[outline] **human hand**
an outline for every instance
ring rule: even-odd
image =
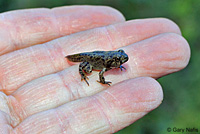
[[[0,93],[0,130],[1,134],[12,133],[20,134],[48,133],[113,133],[131,124],[152,110],[159,106],[163,98],[162,88],[155,79],[180,70],[184,68],[188,63],[190,56],[190,50],[187,41],[182,37],[179,29],[176,24],[169,20],[160,18],[125,21],[122,15],[114,9],[108,7],[88,6],[71,6],[56,8],[51,10],[47,9],[35,9],[14,11],[0,14]],[[66,55],[85,51],[102,50],[108,51],[122,48],[129,56],[129,61],[122,65],[128,70],[122,72],[118,69],[114,69],[105,73],[105,78],[113,83],[111,87],[97,83],[99,73],[94,71],[89,77],[90,86],[81,80],[78,70],[78,64],[72,66],[65,58]]]

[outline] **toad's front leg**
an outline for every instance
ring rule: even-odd
[[[108,84],[110,87],[110,84],[113,83],[109,81],[105,81],[104,75],[103,77],[104,72],[108,71],[106,70],[108,69],[104,68],[99,72],[99,80],[101,81],[96,81],[103,84]]]
[[[80,62],[79,68],[79,72],[81,76],[81,80],[85,80],[85,81],[89,87],[89,84],[87,80],[88,78],[85,73],[86,72],[87,74],[88,72],[88,74],[92,72],[92,66],[87,62],[82,62],[81,64]],[[84,71],[85,71],[85,72],[84,72]]]
[[[124,71],[122,69],[126,70],[126,68],[121,65],[120,65],[119,69],[120,67],[121,71]]]

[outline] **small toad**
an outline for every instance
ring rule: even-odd
[[[85,73],[91,73],[93,69],[97,70],[101,70],[99,73],[99,81],[96,81],[103,84],[111,85],[109,84],[113,83],[109,81],[105,81],[105,79],[103,75],[104,73],[105,72],[113,68],[120,68],[122,72],[122,68],[125,69],[127,69],[121,65],[128,61],[128,55],[121,49],[117,51],[101,51],[85,52],[66,56],[66,57],[69,61],[76,62],[82,62],[79,66],[79,72],[81,76],[81,80],[85,80],[85,81],[89,87],[89,84],[87,80],[88,78]]]

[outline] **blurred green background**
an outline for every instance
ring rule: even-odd
[[[168,127],[185,128],[197,128],[200,134],[200,78],[200,44],[199,46],[200,38],[200,0],[0,0],[0,12],[8,11],[18,9],[44,7],[52,8],[52,7],[68,5],[80,5],[84,4],[91,5],[105,5],[113,7],[117,9],[123,13],[127,20],[142,18],[157,17],[165,17],[170,19],[177,23],[181,29],[183,36],[186,38],[190,45],[192,54],[190,62],[186,69],[159,79],[164,91],[164,100],[162,104],[158,108],[151,112],[143,118],[126,128],[116,133],[117,134],[168,134],[167,129]]]

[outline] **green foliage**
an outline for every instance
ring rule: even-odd
[[[52,7],[68,5],[79,5],[83,4],[92,5],[105,5],[113,7],[121,11],[128,20],[132,19],[154,17],[165,17],[171,19],[178,24],[181,30],[183,35],[187,40],[190,44],[192,50],[192,56],[189,64],[187,68],[177,73],[169,75],[160,79],[159,80],[163,88],[164,92],[164,100],[160,107],[150,113],[130,126],[116,133],[117,134],[168,134],[167,129],[169,127],[177,127],[184,128],[189,127],[193,128],[194,127],[198,128],[200,121],[199,111],[200,103],[199,91],[200,83],[200,73],[199,69],[200,63],[200,44],[199,46],[200,34],[199,26],[200,18],[200,1],[196,0],[72,0],[64,0],[55,0],[57,1],[49,0],[6,0],[0,0],[0,12],[11,10],[24,8],[47,7],[51,8]]]

